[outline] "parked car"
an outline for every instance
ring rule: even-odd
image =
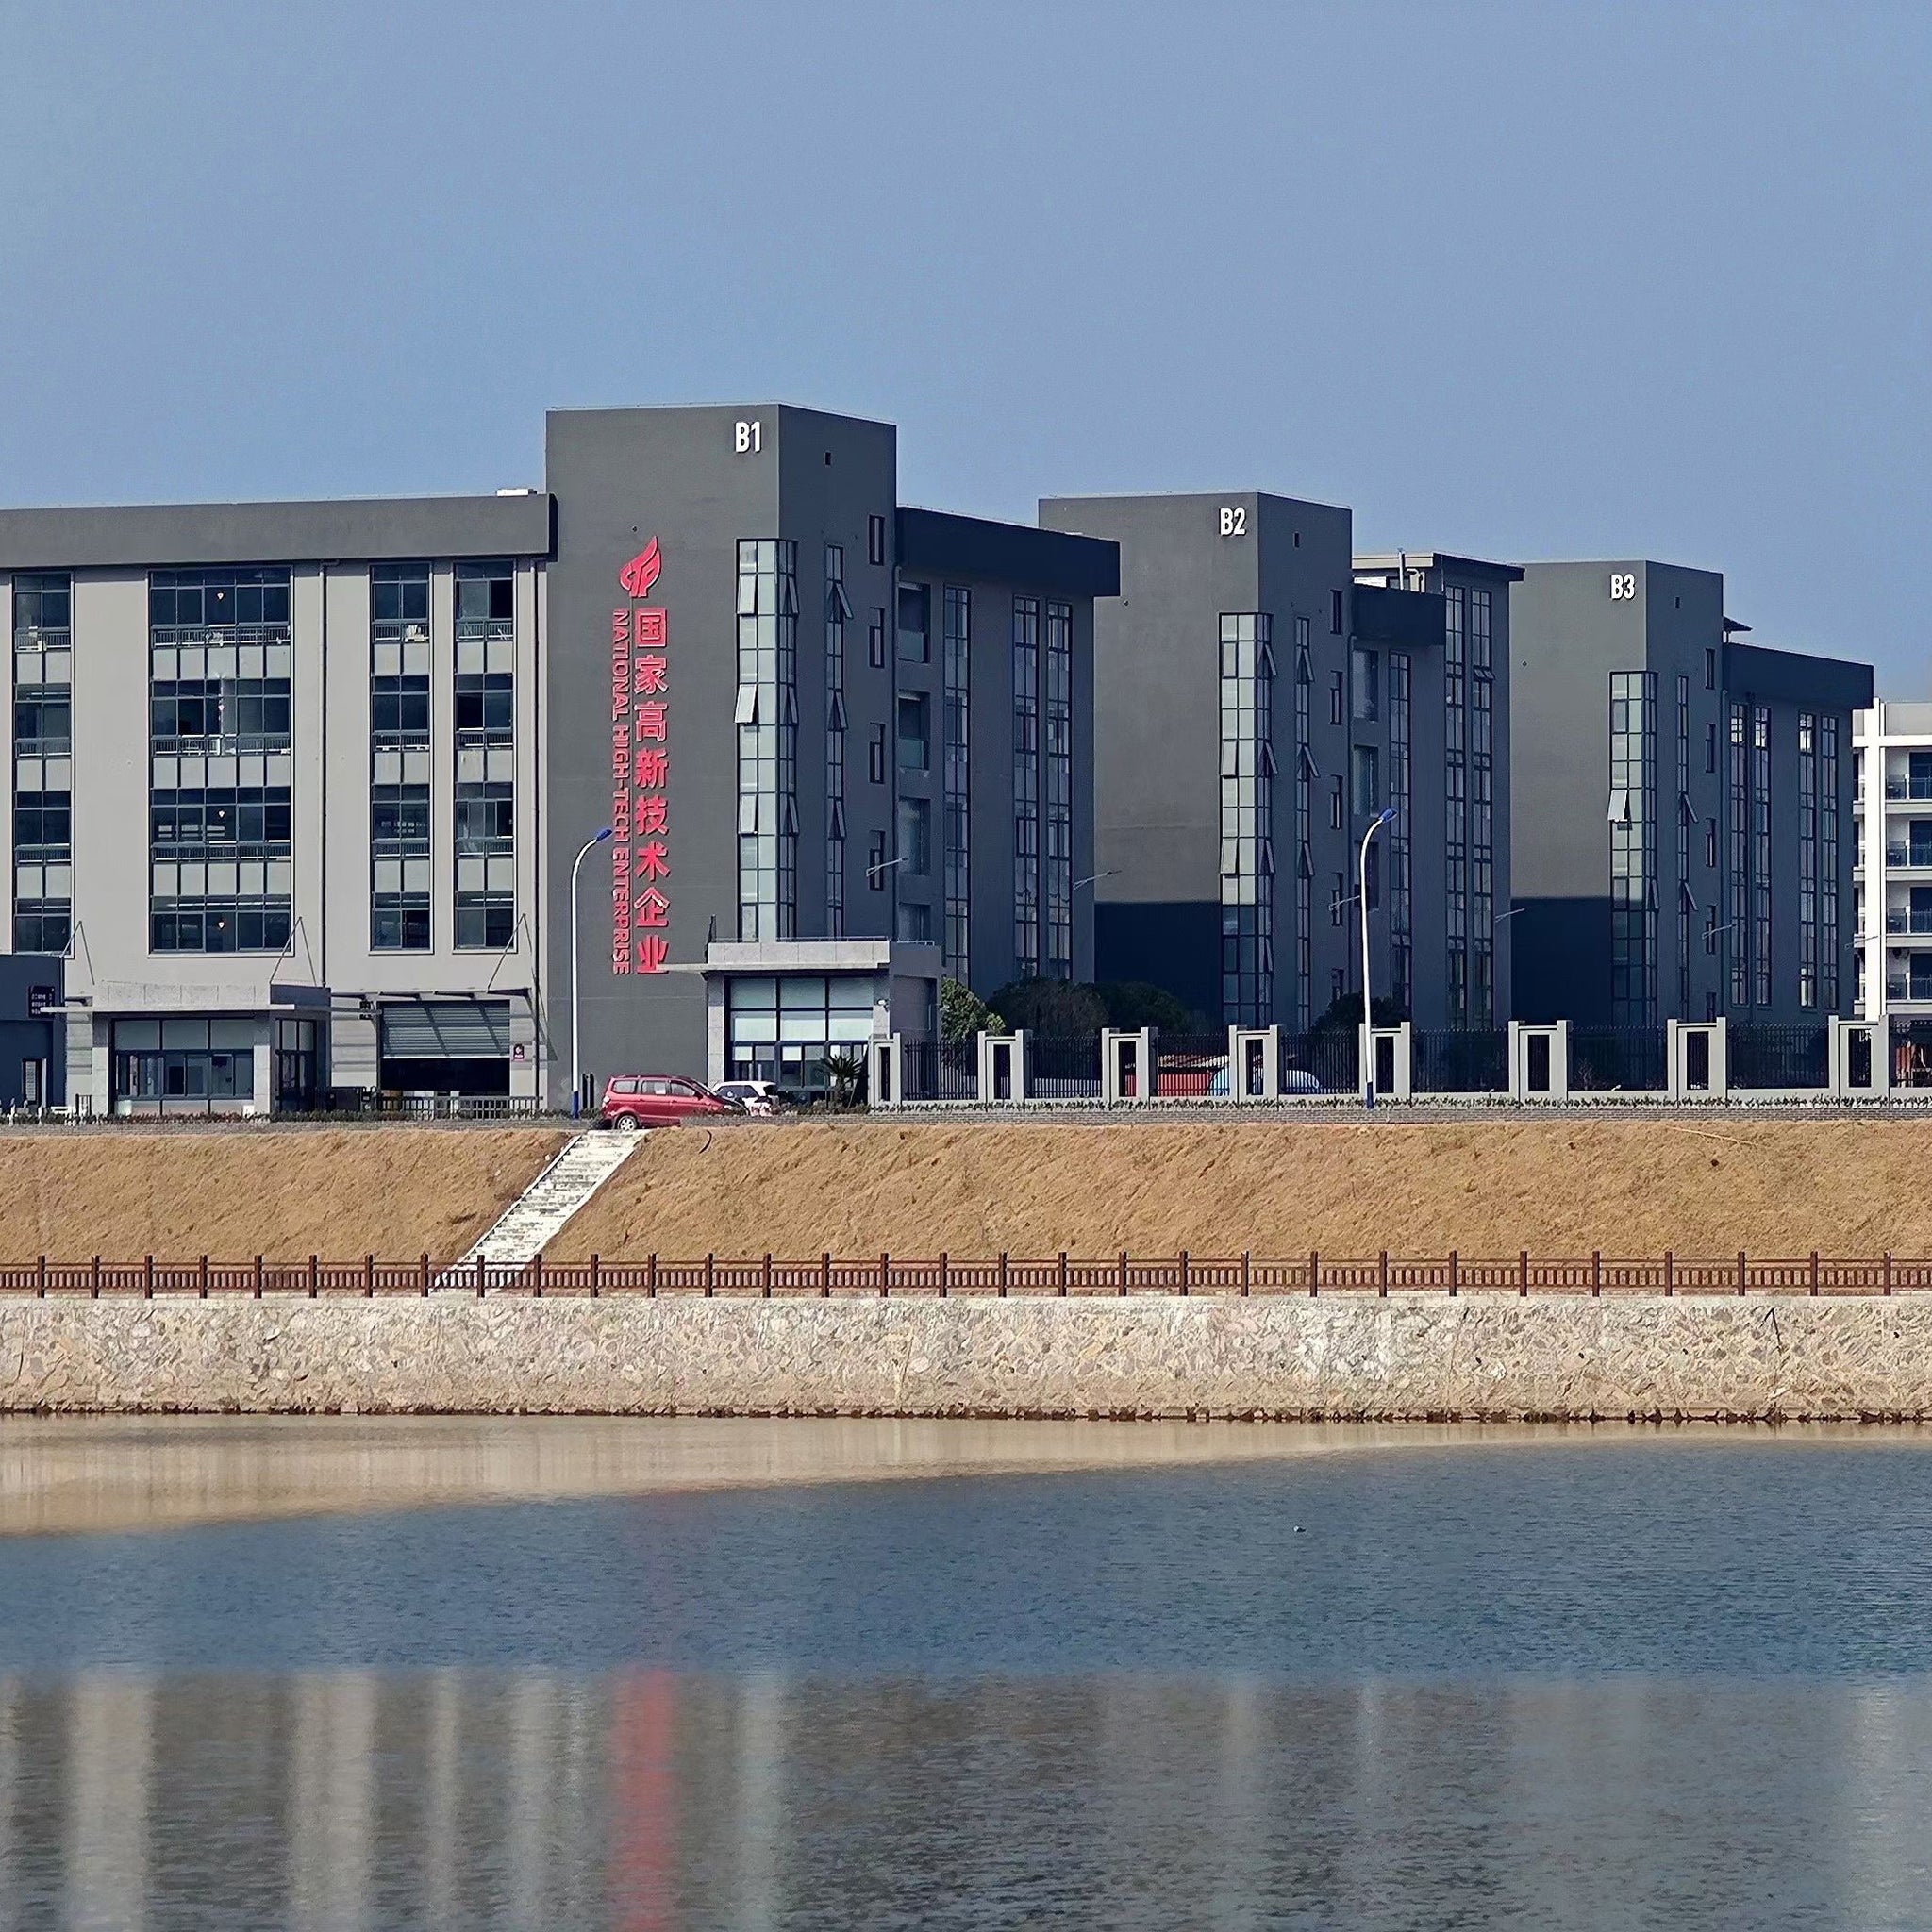
[[[720,1097],[734,1103],[750,1114],[768,1116],[801,1105],[801,1095],[795,1091],[768,1080],[751,1079],[723,1082],[712,1091]]]
[[[1282,1094],[1318,1094],[1324,1091],[1316,1077],[1307,1070],[1290,1067],[1282,1070],[1278,1092]],[[1207,1091],[1210,1097],[1227,1098],[1230,1092],[1227,1067],[1224,1064],[1215,1074]]]
[[[696,1081],[682,1076],[644,1075],[615,1075],[607,1083],[600,1113],[600,1123],[625,1133],[644,1127],[677,1125],[691,1120],[739,1111],[732,1101],[723,1098]]]

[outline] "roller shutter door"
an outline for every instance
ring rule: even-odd
[[[510,1057],[509,1002],[494,1000],[426,999],[385,1003],[381,1010],[382,1057],[386,1059],[477,1059]]]

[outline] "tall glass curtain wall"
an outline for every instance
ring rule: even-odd
[[[967,588],[947,585],[942,592],[943,819],[943,971],[954,980],[964,983],[969,977],[971,901],[970,796],[971,716],[969,675],[972,622],[971,593]]]
[[[1804,712],[1798,721],[1800,837],[1799,913],[1800,934],[1799,1005],[1835,1013],[1839,999],[1838,785],[1838,722],[1833,716]]]
[[[1312,1024],[1312,788],[1316,774],[1311,748],[1312,670],[1310,660],[1310,618],[1300,614],[1293,618],[1295,651],[1293,689],[1295,724],[1295,974],[1297,1032],[1306,1035]]]
[[[1446,1018],[1450,1028],[1464,1027],[1471,1024],[1467,729],[1467,648],[1469,600],[1466,587],[1445,585],[1444,721]]]
[[[1489,1028],[1494,1024],[1494,721],[1493,593],[1489,589],[1445,584],[1444,719],[1446,1016],[1450,1027]]]
[[[1044,976],[1053,979],[1071,979],[1073,974],[1072,671],[1072,608],[1051,600],[1047,603],[1042,690],[1045,824],[1043,876],[1046,918]]]
[[[829,1082],[828,1056],[862,1057],[874,1024],[874,980],[866,975],[799,976],[733,977],[727,984],[726,1053],[731,1079],[764,1079],[812,1091],[823,1091]]]
[[[1816,719],[1814,713],[1801,713],[1798,723],[1799,813],[1799,1005],[1809,1009],[1818,1004],[1819,930],[1818,824]]]
[[[286,566],[155,571],[149,580],[150,676],[150,924],[152,951],[183,953],[280,952],[290,941],[292,895],[291,577]]]
[[[1073,971],[1072,661],[1073,612],[1070,605],[1049,600],[1043,606],[1036,596],[1015,596],[1010,632],[1013,721],[1014,976],[1071,979]]]
[[[457,776],[454,817],[455,940],[458,948],[508,949],[515,934],[514,777],[515,643],[513,568],[508,562],[458,563],[455,575],[455,660],[454,703]]]
[[[1220,839],[1220,891],[1222,910],[1222,1007],[1228,1024],[1264,1026],[1274,1021],[1272,789],[1274,770],[1270,724],[1272,679],[1271,620],[1266,613],[1224,613],[1220,620],[1219,674],[1221,760]]]
[[[1726,836],[1729,879],[1729,930],[1725,933],[1729,968],[1729,1003],[1736,1008],[1750,1005],[1750,872],[1748,711],[1743,703],[1730,702],[1726,711]]]
[[[1655,674],[1645,673],[1613,674],[1610,680],[1610,774],[1611,1021],[1618,1026],[1649,1026],[1657,1022],[1657,889],[1655,765]]]
[[[1840,924],[1840,735],[1838,718],[1822,714],[1817,721],[1819,756],[1818,808],[1820,832],[1819,887],[1819,924],[1820,999],[1826,1013],[1840,1011],[1841,941]]]
[[[1388,829],[1391,854],[1390,922],[1391,996],[1400,1014],[1411,1013],[1413,994],[1412,836],[1411,831],[1412,778],[1411,661],[1407,653],[1391,652],[1388,663],[1388,735],[1390,757],[1389,804],[1395,815]]]
[[[370,780],[371,946],[374,951],[427,950],[431,947],[430,652],[429,610],[430,571],[426,562],[374,565],[371,583],[370,689]]]
[[[1768,1008],[1772,1003],[1772,906],[1770,768],[1770,719],[1767,708],[1752,706],[1751,809],[1752,906],[1752,981],[1754,1004]]]
[[[14,756],[13,945],[20,952],[64,953],[72,938],[72,671],[71,579],[65,575],[17,575],[13,583]]]
[[[739,940],[747,941],[791,939],[796,933],[796,633],[798,610],[796,542],[787,540],[740,540],[737,548],[738,677],[737,698]]]
[[[1469,824],[1470,906],[1470,960],[1468,1024],[1485,1029],[1494,1024],[1494,951],[1495,940],[1493,836],[1493,726],[1492,591],[1476,587],[1469,594],[1469,692],[1470,820]]]
[[[825,829],[824,860],[826,931],[828,938],[843,937],[845,929],[844,883],[845,814],[844,766],[847,720],[844,694],[845,627],[853,613],[844,587],[844,554],[842,545],[827,544],[824,550],[825,601],[824,628],[825,741]]]
[[[896,761],[899,774],[914,777],[914,785],[902,785],[896,804],[896,847],[894,874],[900,886],[894,931],[901,940],[923,941],[932,939],[932,908],[927,896],[932,874],[932,801],[922,793],[932,770],[932,699],[925,691],[900,689],[896,698]],[[902,583],[897,590],[897,658],[902,664],[923,666],[931,663],[932,586]]]
[[[1014,597],[1011,628],[1014,857],[1014,948],[1016,979],[1039,977],[1041,965],[1039,878],[1040,874],[1039,675],[1040,604],[1036,597]]]
[[[1676,991],[1674,1010],[1679,1019],[1691,1020],[1690,968],[1690,935],[1697,906],[1690,881],[1691,831],[1696,817],[1690,795],[1690,704],[1689,676],[1679,674],[1675,679],[1675,747],[1676,798],[1674,812],[1677,881],[1675,932]]]

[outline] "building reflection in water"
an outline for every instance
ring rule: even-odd
[[[645,1932],[694,1925],[964,1924],[1034,1919],[1122,1925],[1246,1925],[1294,1911],[1367,1926],[1424,1921],[1589,1923],[1609,1899],[1636,1922],[1893,1923],[1910,1916],[1932,1875],[1921,1824],[1932,1776],[1932,1692],[1925,1685],[1657,1683],[1288,1686],[1256,1677],[899,1680],[447,1671],[147,1677],[101,1672],[57,1679],[0,1678],[0,1924],[30,1928],[286,1926],[301,1932],[410,1926],[602,1926]]]

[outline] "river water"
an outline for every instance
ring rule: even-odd
[[[1932,1913],[1932,1441],[1916,1435],[1182,1431],[1168,1439],[1103,1424],[1003,1450],[999,1435],[757,1424],[543,1424],[203,1426],[198,1433],[37,1423],[0,1429],[0,1487],[44,1526],[0,1538],[0,1927],[1927,1926]],[[286,1506],[231,1470],[273,1451],[325,1465],[358,1441],[445,1457],[413,1508],[396,1475]],[[505,1477],[503,1444],[558,1444],[547,1476]],[[493,1470],[464,1491],[446,1462]],[[599,1442],[603,1490],[576,1465]],[[705,1480],[675,1474],[694,1443]]]

